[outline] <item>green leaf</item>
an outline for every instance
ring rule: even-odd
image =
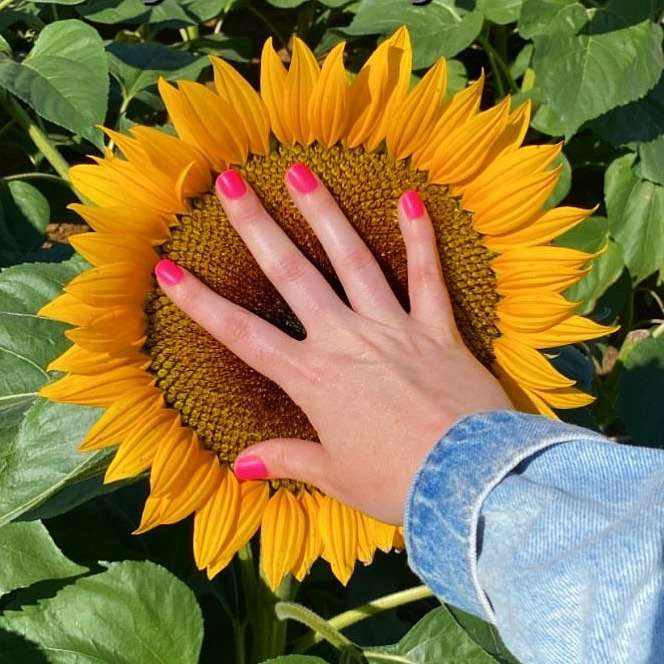
[[[39,35],[32,50],[22,62],[18,63],[0,54],[0,85],[27,104],[37,113],[46,119],[86,138],[98,146],[102,144],[101,132],[94,126],[103,123],[106,114],[109,86],[108,67],[102,41],[96,30],[78,20],[65,20],[49,24]]]
[[[59,591],[55,597],[39,601],[36,605],[26,606],[20,611],[7,611],[0,618],[0,643],[7,661],[26,663],[44,661],[54,664],[70,664],[74,662],[111,662],[115,664],[162,664],[166,662],[177,664],[196,664],[199,660],[203,631],[201,611],[191,590],[164,568],[149,562],[126,562],[108,564],[105,572],[78,580]],[[28,642],[15,638],[15,634],[24,637]],[[41,658],[35,658],[35,646]]]
[[[210,64],[207,57],[196,57],[156,43],[142,43],[132,44],[117,42],[112,42],[107,48],[110,72],[120,85],[126,100],[130,99],[146,88],[156,84],[159,78],[164,76],[167,80],[186,79],[195,80],[203,69]]]
[[[348,27],[344,29],[345,34],[358,35],[390,34],[404,24],[409,28],[414,50],[413,69],[426,68],[441,56],[448,58],[454,56],[473,42],[481,30],[483,19],[482,13],[478,11],[467,12],[446,0],[434,0],[429,4],[421,7],[410,5],[401,0],[362,0],[357,13]]]
[[[36,4],[47,4],[70,5],[75,5],[80,4],[86,0],[30,0]]]
[[[606,171],[605,182],[605,197],[611,234],[621,248],[625,262],[631,274],[638,282],[664,266],[664,244],[661,240],[664,233],[664,187],[640,178],[634,173],[633,167],[635,154],[627,154],[615,160]]]
[[[662,48],[662,29],[650,20],[650,0],[635,0],[627,4],[621,0],[610,0],[604,8],[587,8],[577,2],[543,2],[539,0],[526,0],[522,11],[521,34],[533,36],[535,45],[533,64],[538,85],[544,94],[545,102],[560,116],[567,136],[573,135],[583,123],[597,117],[613,108],[641,98],[658,82],[664,63]],[[530,5],[538,9],[534,13]]]
[[[17,589],[29,586],[37,582],[49,579],[63,579],[84,573],[89,570],[68,560],[54,543],[44,525],[36,521],[29,523],[11,523],[0,528],[0,559],[3,563],[0,567],[0,596]]]
[[[65,324],[38,317],[35,312],[61,292],[63,286],[88,265],[78,258],[59,264],[29,264],[12,267],[0,272],[0,526],[41,504],[67,484],[101,472],[109,453],[81,454],[76,450],[85,433],[99,416],[101,410],[60,404],[37,399],[37,390],[53,376],[46,371],[47,365],[64,351],[70,343],[64,336]]]
[[[497,24],[503,25],[515,22],[519,17],[523,0],[477,0],[476,7],[481,12],[491,21]]]
[[[276,7],[284,9],[293,8],[297,7],[305,3],[308,0],[268,0],[268,3]]]
[[[598,251],[606,242],[608,234],[608,222],[606,218],[601,216],[592,216],[565,233],[554,240],[555,245],[571,248],[590,253]]]
[[[400,656],[399,662],[417,664],[457,664],[461,661],[465,664],[495,664],[496,660],[472,640],[456,621],[450,612],[444,605],[431,611],[421,620],[395,645],[365,650],[365,655],[369,661],[379,661],[371,659],[371,651]]]
[[[0,182],[0,239],[4,250],[10,250],[22,252],[28,252],[37,248],[42,244],[45,231],[50,219],[50,207],[48,201],[37,188],[24,181],[15,180],[7,182]]]
[[[131,24],[148,24],[152,27],[181,27],[187,25],[194,25],[219,15],[225,7],[227,0],[165,0],[158,4],[146,5],[140,0],[97,0],[77,7],[78,14],[91,21],[106,24],[126,23]]]
[[[664,426],[664,411],[661,407],[661,398],[664,391],[664,337],[646,339],[636,344],[626,355],[623,361],[623,372],[619,388],[618,403],[618,412],[629,433],[637,443],[646,444],[661,443]]]

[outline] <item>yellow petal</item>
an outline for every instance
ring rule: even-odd
[[[555,408],[564,409],[584,407],[591,404],[595,398],[591,395],[583,392],[573,387],[552,390],[535,390],[534,395],[538,397]]]
[[[137,304],[143,304],[152,286],[152,278],[149,266],[139,266],[128,263],[116,263],[90,269],[78,275],[65,286],[64,290],[85,303],[96,306],[113,306]]]
[[[541,389],[553,389],[571,387],[576,382],[567,378],[561,374],[537,351],[513,339],[504,336],[494,340],[494,351],[497,361],[507,374],[523,387],[536,390]]]
[[[183,91],[169,84],[164,79],[160,79],[158,83],[159,92],[168,112],[169,118],[173,124],[179,136],[183,141],[199,150],[208,162],[209,168],[218,172],[224,170],[226,165],[221,154],[215,153],[214,148],[215,144],[211,139],[205,122],[201,120]]]
[[[147,469],[150,465],[158,447],[167,433],[172,424],[173,414],[163,409],[157,409],[143,415],[139,424],[123,440],[105,474],[104,482],[108,483],[134,477]]]
[[[233,110],[233,114],[241,125],[247,138],[251,152],[258,154],[268,154],[270,147],[269,139],[270,127],[270,119],[266,106],[258,94],[246,80],[229,64],[217,57],[210,57],[214,70],[214,79],[217,92]]]
[[[369,525],[372,531],[373,540],[377,548],[386,553],[388,553],[392,548],[394,537],[395,526],[365,516],[365,520]]]
[[[450,135],[454,131],[474,117],[478,113],[484,82],[484,73],[482,72],[478,80],[463,90],[455,94],[450,101],[444,108],[443,112],[437,120],[427,140],[420,148],[416,150],[412,158],[415,167],[420,170],[428,170],[438,148]]]
[[[231,536],[237,520],[240,500],[240,490],[238,481],[230,470],[224,469],[222,473],[222,479],[207,501],[196,513],[194,521],[194,533],[193,540],[195,561],[199,569],[204,569],[214,560],[226,540]]]
[[[471,204],[467,202],[465,194],[462,203],[462,207],[473,212],[473,225],[478,232],[490,235],[504,234],[513,230],[526,223],[540,211],[545,201],[549,198],[559,179],[562,166],[555,169],[517,178],[507,178],[493,189],[490,193],[484,194]]]
[[[225,162],[237,164],[242,163],[246,160],[249,148],[248,138],[236,130],[230,111],[230,107],[224,104],[220,97],[205,85],[183,80],[178,83],[180,89],[189,103],[191,109],[201,126],[201,131],[206,130],[208,139],[208,151],[221,157]]]
[[[100,375],[69,375],[55,382],[42,386],[39,391],[39,395],[47,399],[58,402],[92,406],[108,407],[132,389],[150,386],[154,381],[154,377],[145,371],[133,366],[121,366]]]
[[[448,184],[462,181],[474,175],[481,167],[485,157],[491,147],[505,127],[509,106],[509,98],[505,98],[500,104],[475,116],[457,129],[452,131],[438,146],[429,167],[431,182],[441,184]]]
[[[319,502],[306,489],[299,494],[298,499],[306,517],[306,539],[301,558],[292,571],[298,581],[302,581],[310,569],[312,565],[322,553],[322,540],[318,525]]]
[[[294,137],[285,103],[285,91],[287,72],[281,60],[275,51],[272,44],[271,36],[265,43],[262,50],[260,72],[260,87],[261,95],[269,114],[272,131],[281,144],[290,144],[294,142]]]
[[[179,415],[174,421],[172,429],[163,444],[159,448],[152,463],[150,478],[151,493],[155,498],[170,495],[177,495],[186,489],[190,482],[192,477],[196,474],[201,462],[200,453],[200,445],[196,435],[190,428],[180,425]]]
[[[75,325],[83,325],[87,324],[97,316],[100,310],[96,307],[82,302],[79,299],[68,293],[63,293],[50,302],[45,305],[38,311],[38,315],[50,319],[69,323]]]
[[[297,37],[293,38],[293,51],[291,64],[286,79],[284,94],[284,99],[290,131],[294,141],[307,145],[314,139],[312,127],[309,121],[309,106],[312,95],[320,74],[317,62],[313,54],[303,41]]]
[[[492,146],[485,161],[485,164],[490,164],[502,154],[512,151],[520,147],[525,137],[530,122],[531,110],[531,100],[525,100],[527,101],[509,114],[504,130]]]
[[[264,575],[268,585],[273,591],[278,587],[286,574],[296,566],[305,543],[305,535],[306,519],[303,509],[291,491],[281,487],[271,498],[263,514],[261,529],[261,562]]]
[[[527,247],[545,244],[574,227],[594,213],[597,208],[589,209],[570,207],[558,207],[546,211],[533,219],[525,227],[503,234],[485,238],[485,243],[490,250],[500,252],[519,247]]]
[[[569,301],[557,293],[543,291],[539,292],[513,293],[503,298],[498,302],[496,309],[500,322],[509,325],[509,327],[522,333],[540,332],[546,330],[568,318],[578,306],[578,303]]]
[[[422,79],[395,110],[393,116],[387,118],[386,140],[388,149],[391,155],[397,159],[403,159],[418,150],[422,144],[430,140],[430,134],[433,125],[438,118],[447,83],[447,70],[445,58],[441,58],[425,75]]]
[[[400,28],[389,38],[380,44],[364,65],[353,82],[350,91],[350,102],[349,107],[350,127],[347,140],[348,147],[354,147],[364,143],[371,150],[383,139],[385,129],[383,119],[388,110],[405,96],[408,90],[412,61],[412,53],[408,31],[404,28]],[[395,102],[390,103],[394,96]]]
[[[213,562],[208,565],[208,577],[212,578],[228,565],[235,553],[250,540],[259,527],[269,499],[269,483],[262,482],[241,482],[240,487],[240,506],[234,535],[226,542]]]
[[[604,326],[587,318],[575,315],[568,318],[550,328],[535,332],[523,333],[506,323],[498,322],[498,328],[506,335],[519,340],[523,344],[536,349],[552,348],[606,336],[617,331],[620,326]]]
[[[395,528],[393,543],[393,548],[398,551],[402,551],[405,550],[405,544],[404,533],[403,528],[399,527]]]
[[[327,146],[332,146],[346,136],[348,120],[349,90],[348,77],[343,63],[344,41],[331,51],[323,63],[320,75],[312,91],[309,103],[309,124],[313,137]]]
[[[373,536],[374,532],[373,525],[369,517],[359,512],[356,512],[358,537],[357,535],[357,558],[366,565],[370,564],[373,560],[376,549],[376,542]]]
[[[64,353],[49,364],[47,368],[48,371],[58,371],[86,375],[92,375],[104,373],[110,370],[124,366],[133,366],[145,370],[149,366],[150,360],[147,356],[138,351],[122,356],[112,356],[105,352],[93,352],[74,344]]]
[[[163,396],[160,391],[149,387],[141,387],[123,395],[109,407],[88,431],[79,449],[84,452],[92,451],[120,443],[141,421],[145,417],[151,414],[156,414],[163,409]]]
[[[78,204],[72,204],[67,206],[78,214],[95,230],[101,233],[129,233],[134,236],[142,238],[154,245],[161,244],[170,236],[169,225],[169,216],[147,208],[135,209],[125,206],[103,207],[95,207]]]
[[[328,496],[324,496],[321,505],[319,515],[319,527],[323,543],[323,556],[330,564],[333,572],[342,584],[346,585],[352,574],[356,561],[358,536],[356,515],[353,509]]]
[[[159,259],[159,257],[146,240],[126,234],[91,232],[73,235],[69,239],[70,243],[78,253],[85,257],[91,263],[97,266],[110,263],[128,262],[146,266],[151,270]]]

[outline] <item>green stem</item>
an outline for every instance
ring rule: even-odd
[[[412,664],[412,660],[407,658],[396,655],[392,655],[385,653],[376,652],[372,651],[362,651],[365,658],[372,660],[390,662],[394,662],[406,664]]]
[[[423,585],[406,590],[394,593],[369,602],[357,608],[339,614],[328,621],[324,621],[326,625],[330,625],[336,630],[341,630],[378,613],[415,601],[433,596],[433,592]],[[324,638],[318,631],[313,631],[297,639],[294,645],[294,651],[300,653],[306,651]]]
[[[61,178],[68,182],[69,178],[68,173],[69,169],[69,165],[58,150],[19,104],[10,97],[4,95],[0,97],[0,101],[7,111],[28,134],[37,147]]]
[[[260,19],[268,28],[279,40],[284,48],[288,49],[288,42],[276,27],[263,13],[258,10],[250,3],[246,8],[252,13]]]
[[[505,89],[502,78],[503,75],[511,93],[515,94],[519,92],[519,88],[512,76],[508,66],[503,60],[500,55],[492,45],[486,36],[481,34],[477,38],[478,43],[482,46],[488,55],[496,83],[496,87],[501,97],[504,96]]]
[[[248,542],[238,551],[237,558],[239,563],[244,597],[248,616],[254,615],[257,589],[257,577],[250,542]]]
[[[6,181],[17,180],[27,180],[36,179],[45,180],[70,187],[71,183],[59,176],[48,173],[34,172],[29,173],[22,173],[9,175],[2,178]]]
[[[284,579],[276,591],[272,592],[261,573],[257,594],[257,601],[254,626],[255,630],[254,641],[256,651],[254,661],[259,662],[285,654],[287,624],[275,609],[283,603],[294,599],[299,583],[290,575]]]
[[[287,602],[280,602],[276,607],[276,614],[282,620],[291,619],[301,623],[308,627],[319,637],[318,641],[325,640],[337,649],[341,649],[354,644],[338,630],[327,621],[312,611],[298,604]],[[296,652],[301,652],[297,648],[298,641],[296,644]]]

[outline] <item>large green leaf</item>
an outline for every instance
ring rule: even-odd
[[[0,528],[0,592],[0,596],[17,589],[29,586],[37,582],[48,579],[62,579],[88,572],[87,568],[79,566],[66,558],[54,543],[45,527],[39,521],[28,523],[11,523]]]
[[[209,65],[208,57],[196,57],[184,52],[177,51],[157,43],[138,43],[134,44],[117,42],[112,42],[107,48],[111,75],[119,82],[126,100],[131,99],[142,90],[156,84],[161,76],[169,80],[184,79],[196,79],[202,70]]]
[[[523,0],[477,0],[476,7],[479,10],[492,22],[503,25],[516,21],[520,13]]]
[[[302,655],[287,655],[267,660],[266,660],[261,664],[327,664],[326,661],[318,657]]]
[[[625,356],[623,362],[623,372],[619,388],[618,407],[619,414],[629,433],[635,441],[644,444],[662,444],[662,431],[664,431],[664,411],[661,406],[664,392],[664,337],[646,339],[636,344]]]
[[[410,31],[414,52],[413,67],[418,69],[430,66],[439,56],[452,57],[470,45],[480,32],[484,17],[480,11],[467,12],[447,0],[433,0],[430,4],[421,7],[409,5],[402,0],[362,0],[352,22],[344,31],[350,35],[390,34],[402,25],[407,25]]]
[[[522,35],[534,37],[535,53],[533,61],[538,86],[544,94],[545,102],[560,116],[567,136],[574,134],[582,124],[616,107],[641,98],[658,82],[664,63],[662,48],[662,29],[650,18],[651,4],[648,0],[610,0],[605,7],[587,8],[580,3],[563,0],[526,0],[523,6],[520,26]]]
[[[78,20],[66,20],[53,23],[44,28],[28,56],[20,63],[0,54],[0,85],[29,105],[42,117],[88,139],[97,145],[101,145],[101,133],[95,126],[103,123],[106,114],[109,85],[108,67],[101,37],[93,28]]]
[[[465,664],[495,664],[496,660],[469,637],[444,605],[431,611],[421,620],[395,645],[374,649],[382,653],[400,656],[398,661],[407,664],[457,664],[461,661]],[[379,661],[371,658],[370,651],[364,651],[369,661]]]
[[[125,23],[136,24],[149,24],[153,26],[162,24],[162,27],[192,25],[208,20],[220,14],[228,3],[228,0],[165,0],[158,4],[147,5],[141,0],[97,0],[77,6],[77,12],[90,21],[107,24]]]
[[[59,591],[55,597],[39,601],[36,605],[26,606],[20,611],[6,611],[0,620],[0,659],[4,662],[67,664],[74,662],[105,662],[116,664],[197,664],[199,657],[203,633],[201,611],[191,590],[168,571],[150,562],[124,562],[107,564],[107,571],[78,580]]]
[[[625,262],[634,278],[640,281],[664,266],[664,243],[661,239],[664,235],[664,187],[640,178],[635,174],[633,167],[635,159],[635,154],[627,154],[615,160],[606,171],[605,184],[605,197],[611,234],[621,248]]]
[[[7,523],[51,497],[67,484],[100,473],[108,456],[106,452],[84,455],[77,452],[77,447],[87,430],[100,415],[99,409],[62,405],[37,399],[37,389],[54,376],[46,371],[47,365],[65,350],[70,342],[63,335],[66,325],[38,317],[35,312],[60,293],[64,285],[88,264],[77,258],[60,264],[29,264],[12,267],[0,272],[0,524]]]
[[[50,218],[50,207],[48,201],[38,189],[27,182],[17,180],[6,182],[0,182],[0,247],[0,266],[3,262],[4,254],[8,252],[26,253],[36,249],[42,244],[45,230]]]

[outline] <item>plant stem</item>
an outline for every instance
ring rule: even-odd
[[[330,625],[336,630],[342,630],[347,627],[378,613],[415,601],[433,596],[433,591],[423,585],[394,593],[369,602],[357,608],[346,611],[326,621],[326,625]],[[315,630],[297,639],[294,645],[294,651],[300,653],[306,651],[325,637]]]
[[[71,187],[71,183],[59,176],[48,173],[34,172],[30,173],[22,173],[9,175],[2,178],[6,181],[17,180],[25,180],[38,179],[45,180]]]
[[[367,658],[371,660],[383,661],[388,662],[394,662],[406,664],[411,664],[412,660],[402,657],[398,655],[392,655],[385,653],[376,652],[372,651],[363,651],[363,655]]]
[[[301,605],[288,602],[281,602],[276,606],[277,614],[281,620],[292,619],[305,625],[311,629],[314,634],[319,637],[318,641],[325,640],[337,649],[341,649],[346,647],[353,646],[352,642],[330,623],[312,611]],[[303,652],[298,649],[299,640],[295,645],[295,652]]]
[[[254,625],[255,631],[254,639],[256,652],[253,660],[259,662],[283,655],[285,651],[287,624],[279,614],[274,610],[283,603],[294,599],[299,584],[292,576],[288,575],[273,593],[261,573],[257,594],[257,600]]]
[[[260,19],[268,28],[279,40],[284,48],[288,49],[288,42],[276,27],[263,13],[258,10],[250,3],[246,8],[252,13]]]
[[[477,38],[478,43],[482,46],[488,55],[496,83],[496,87],[501,97],[504,96],[505,90],[502,78],[500,72],[504,76],[511,93],[515,94],[519,92],[519,88],[512,76],[508,66],[503,60],[500,55],[492,45],[486,35],[480,34]]]
[[[62,179],[68,182],[70,177],[68,177],[69,165],[58,150],[19,104],[10,97],[2,94],[0,101],[7,111],[28,134],[31,139],[47,160]]]
[[[247,611],[247,615],[252,616],[255,612],[255,608],[257,588],[257,581],[252,552],[250,542],[247,542],[238,552],[237,556],[239,564],[243,590]]]

